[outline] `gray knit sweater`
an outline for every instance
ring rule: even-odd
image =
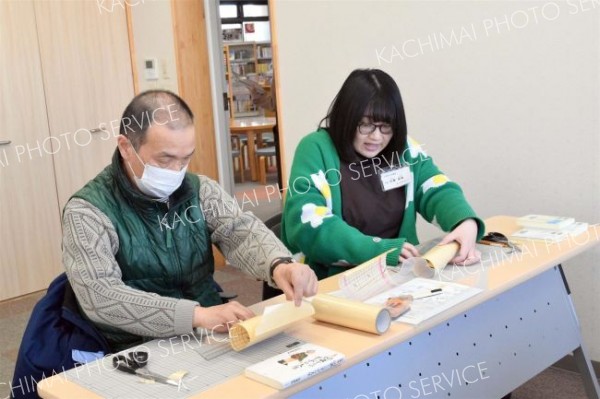
[[[119,248],[119,238],[109,218],[89,202],[76,198],[70,200],[65,207],[63,218],[63,264],[80,306],[87,317],[94,322],[111,325],[133,334],[148,337],[166,337],[191,332],[194,308],[200,303],[190,300],[165,297],[132,288],[124,284],[120,267],[115,258]],[[276,257],[291,256],[290,252],[260,220],[250,212],[242,212],[234,199],[230,196],[214,181],[204,176],[200,176],[200,203],[213,242],[221,251],[232,265],[259,279],[269,281],[269,266]],[[167,319],[169,323],[152,323],[158,319]]]

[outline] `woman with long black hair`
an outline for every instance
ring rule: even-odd
[[[485,225],[467,202],[460,187],[441,172],[419,144],[407,134],[407,124],[400,92],[394,80],[385,72],[375,69],[362,69],[351,72],[333,101],[326,117],[322,120],[318,130],[304,137],[296,149],[283,216],[282,239],[291,251],[303,253],[305,262],[313,268],[320,279],[335,274],[365,261],[388,250],[387,264],[394,265],[411,256],[418,256],[416,225],[417,213],[448,233],[441,243],[458,242],[461,248],[452,262],[468,265],[477,262],[480,256],[474,244],[484,233]]]

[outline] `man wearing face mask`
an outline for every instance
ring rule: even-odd
[[[127,107],[121,120],[118,147],[113,156],[112,163],[74,195],[65,206],[63,217],[63,263],[83,314],[94,323],[115,351],[135,345],[148,338],[168,337],[189,332],[196,327],[225,331],[231,323],[253,317],[253,312],[236,302],[223,303],[216,290],[213,278],[214,263],[211,243],[215,244],[234,266],[281,289],[299,306],[302,297],[316,294],[317,278],[307,265],[294,263],[287,249],[260,220],[250,213],[243,213],[232,198],[215,182],[204,176],[187,173],[187,167],[196,149],[192,112],[181,98],[167,91],[154,90],[138,94]]]

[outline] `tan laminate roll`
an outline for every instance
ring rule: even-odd
[[[314,318],[318,320],[355,329],[371,333],[382,334],[389,329],[391,322],[391,317],[389,312],[385,307],[369,304],[347,299],[324,294],[319,294],[312,299],[312,304],[315,310]]]
[[[421,257],[428,262],[429,266],[436,270],[443,269],[455,256],[460,247],[458,243],[454,242],[448,244],[435,246]]]

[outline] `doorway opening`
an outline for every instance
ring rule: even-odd
[[[281,165],[279,149],[276,99],[268,2],[264,0],[220,0],[218,6],[218,22],[215,26],[219,27],[224,81],[224,92],[225,112],[229,122],[230,155],[228,159],[233,177],[233,193],[243,211],[251,211],[264,221],[281,211]]]

